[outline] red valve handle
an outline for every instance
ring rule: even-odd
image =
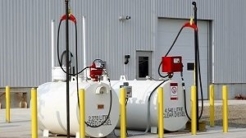
[[[199,29],[198,28],[196,24],[192,23],[192,24],[189,22],[186,23],[182,26],[185,27],[189,27],[194,29],[195,31]]]
[[[68,16],[68,20],[70,20],[76,24],[76,19],[74,15],[73,14],[69,14]],[[60,20],[62,20],[60,21],[66,20],[66,14],[62,16]]]

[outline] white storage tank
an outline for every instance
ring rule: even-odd
[[[188,120],[185,112],[184,97],[184,93],[181,84],[173,80],[169,80],[163,83],[163,81],[142,80],[128,80],[124,81],[111,81],[112,86],[118,95],[119,97],[119,89],[121,84],[122,86],[125,81],[132,87],[132,97],[128,99],[127,106],[127,128],[130,129],[145,130],[149,124],[150,127],[158,127],[157,104],[157,89],[156,89],[159,85],[164,88],[164,129],[170,131],[175,131],[180,130],[184,128]],[[189,115],[190,113],[190,92],[185,92],[187,93],[186,98],[186,106]],[[150,121],[148,124],[148,114],[149,113]]]
[[[109,85],[105,83],[99,82],[79,82],[79,89],[81,88],[85,89],[85,115],[86,129],[85,131],[87,136],[96,137],[104,137],[108,135],[113,131],[117,124],[119,119],[119,100],[117,95],[113,90],[112,92]],[[37,90],[38,92],[38,112],[39,128],[43,130],[47,130],[52,133],[57,134],[62,134],[66,135],[67,133],[66,129],[67,125],[66,100],[66,82],[49,82],[39,86]],[[70,129],[71,135],[76,135],[76,132],[79,132],[79,113],[78,102],[77,87],[76,82],[70,82]],[[98,127],[98,126],[107,119],[107,121],[102,125]],[[108,114],[109,115],[108,119],[107,118]]]

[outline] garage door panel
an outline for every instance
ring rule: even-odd
[[[192,71],[188,71],[187,68],[187,63],[194,63],[194,31],[191,29],[184,29],[180,35],[172,50],[169,55],[169,56],[174,55],[174,56],[181,55],[183,59],[184,70],[183,73],[186,85],[187,91],[188,92],[190,92],[190,86],[194,84],[194,72]],[[156,47],[157,55],[164,56],[170,47],[174,40],[177,35],[178,32],[182,26],[187,20],[164,19],[159,19],[158,24]],[[204,94],[204,98],[208,99],[207,94],[208,94],[207,89],[207,73],[208,75],[207,67],[207,63],[208,59],[207,55],[208,43],[208,23],[205,21],[198,21],[199,31],[199,41],[200,59],[202,82]],[[180,81],[181,81],[179,73],[175,73],[174,78],[175,80]],[[199,97],[201,98],[201,96],[199,93]],[[158,56],[158,60],[159,62],[159,58]]]
[[[190,35],[186,34],[187,35],[181,34],[178,38],[174,46],[175,48],[178,45],[187,45],[194,47],[194,35],[192,34],[188,34]],[[168,34],[167,36],[165,32],[160,32],[162,33],[158,33],[158,36],[164,36],[166,37],[158,40],[157,39],[157,44],[161,46],[170,47],[172,44],[177,34]],[[207,40],[202,39],[202,38],[206,38],[208,36],[204,34],[200,35],[199,36],[199,47],[206,47],[206,49],[208,45],[207,44]]]
[[[203,59],[207,61],[207,53],[205,53],[200,47],[199,54],[200,56],[199,57],[202,61]]]
[[[168,32],[172,32],[177,34],[178,32],[181,28],[188,20],[176,20],[175,24],[174,22],[172,21],[176,19],[159,19],[159,24],[157,25],[161,28],[158,28],[158,32],[166,31]],[[208,23],[205,21],[198,21],[198,31],[201,33],[207,34],[208,32],[208,28],[204,28],[204,26],[208,26]],[[184,32],[192,30],[193,29],[188,28],[184,28],[182,32]],[[172,26],[170,26],[168,25],[172,24]],[[166,20],[171,20],[169,21]]]
[[[176,46],[178,47],[174,47],[169,54],[169,56],[173,56],[182,55],[182,58],[185,59],[193,59],[194,61],[194,48],[189,48],[189,46]],[[203,51],[207,50],[205,49],[207,48],[199,48],[200,50],[199,55],[200,53],[200,59],[204,59],[207,60],[207,53]],[[165,52],[161,53],[163,56],[167,53],[168,49],[167,49],[163,46],[161,47],[160,45],[160,48],[163,49],[161,50]]]
[[[208,34],[208,22],[206,21],[198,21],[197,27],[198,25],[198,31],[202,33]],[[206,27],[205,28],[205,26],[206,26]]]

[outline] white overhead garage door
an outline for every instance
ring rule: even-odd
[[[194,63],[195,59],[194,54],[194,30],[190,28],[184,28],[173,48],[169,54],[169,56],[182,56],[183,60],[183,64],[184,66],[183,71],[186,87],[186,91],[190,93],[190,86],[194,84],[194,74],[193,70],[187,70],[187,64],[190,63]],[[158,19],[158,24],[156,40],[156,57],[159,62],[160,58],[160,57],[164,56],[170,47],[174,40],[181,27],[183,26],[185,22],[189,21],[190,20],[168,19]],[[208,29],[209,25],[209,22],[205,21],[198,21],[198,33],[199,39],[200,61],[200,65],[202,82],[203,90],[203,98],[206,99],[208,98],[208,91],[207,93],[208,87],[208,78],[207,80],[208,69],[207,65],[208,59],[208,53],[207,55],[208,47],[208,37],[209,33]],[[176,80],[177,80],[181,81],[180,74],[181,73],[175,73],[174,78]],[[200,87],[199,90],[199,99],[201,99],[200,91]]]

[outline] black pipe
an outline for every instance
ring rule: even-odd
[[[196,94],[196,107],[197,111],[196,113],[196,117],[197,123],[196,121],[197,129],[198,131],[199,129],[199,119],[198,121],[199,116],[199,112],[198,99],[198,94],[199,96],[198,91],[198,31],[194,31],[194,39],[195,37],[194,41],[195,57],[195,68],[194,66],[195,74],[195,78]],[[197,9],[196,2],[193,1],[192,4],[194,7],[193,6],[194,14],[194,24],[197,25]]]
[[[66,52],[67,50],[66,55],[66,71],[67,69],[66,74],[66,105],[67,121],[67,138],[70,138],[70,106],[69,91],[69,71],[68,73],[69,65],[69,21],[68,23],[69,17],[69,6],[68,4],[69,0],[65,0],[66,18]]]

